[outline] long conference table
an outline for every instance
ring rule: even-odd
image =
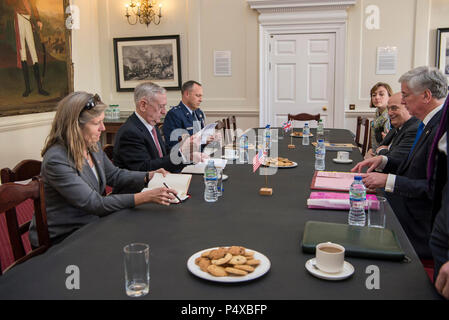
[[[314,255],[302,253],[301,244],[305,223],[310,220],[343,223],[347,222],[348,211],[322,210],[307,209],[306,201],[310,194],[310,184],[314,171],[314,151],[312,145],[302,147],[300,138],[294,138],[296,149],[287,149],[291,137],[286,137],[278,142],[279,155],[298,163],[297,168],[281,169],[274,175],[268,177],[268,184],[273,190],[273,196],[259,196],[259,188],[265,186],[265,177],[253,172],[251,164],[228,164],[223,172],[230,177],[224,184],[224,195],[215,203],[204,202],[204,184],[202,175],[193,175],[189,191],[192,197],[182,204],[165,207],[153,204],[142,205],[137,208],[119,211],[81,228],[59,244],[51,247],[47,252],[16,267],[0,277],[0,299],[126,299],[124,277],[123,247],[129,243],[140,242],[150,244],[150,293],[141,299],[170,300],[239,300],[357,299],[440,299],[436,292],[394,213],[388,207],[387,218],[387,227],[395,232],[401,246],[412,262],[407,263],[346,257],[346,261],[354,265],[355,271],[350,278],[340,281],[326,281],[313,276],[305,269],[305,264]],[[230,245],[241,245],[264,254],[271,261],[271,268],[265,275],[252,281],[230,284],[217,283],[195,277],[187,268],[187,260],[193,254],[203,249]],[[349,171],[361,158],[360,152],[354,148],[349,157],[355,161],[351,164],[337,164],[331,160],[336,157],[336,151],[326,151],[326,170]],[[79,268],[79,290],[67,290],[66,281],[71,273],[65,270],[73,264]],[[354,139],[348,130],[331,129],[330,142],[350,142]],[[369,289],[366,284],[371,273],[366,268],[373,265],[379,268],[379,289]]]

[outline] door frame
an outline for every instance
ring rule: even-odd
[[[325,11],[292,12],[284,13],[259,15],[259,55],[260,81],[259,85],[260,91],[259,124],[262,127],[274,120],[269,118],[271,114],[270,76],[269,63],[269,49],[271,42],[271,36],[275,34],[288,34],[335,33],[335,60],[334,95],[333,124],[326,124],[327,127],[344,127],[345,86],[346,33],[347,15],[345,8],[340,8],[339,10]]]

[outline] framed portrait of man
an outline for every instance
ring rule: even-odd
[[[60,100],[73,90],[73,77],[71,55],[71,32],[70,25],[66,20],[71,18],[66,13],[66,9],[69,5],[69,0],[0,0],[0,116],[4,116],[53,111]]]

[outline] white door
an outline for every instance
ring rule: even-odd
[[[335,33],[320,33],[316,34],[292,34],[272,35],[270,43],[269,63],[270,103],[268,107],[269,113],[268,118],[272,126],[281,126],[287,119],[287,115],[301,113],[320,114],[326,127],[333,127],[334,123],[335,55]],[[304,123],[297,121],[293,121],[294,127],[302,127]],[[316,127],[316,122],[311,120],[310,127]]]

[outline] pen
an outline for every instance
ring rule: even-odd
[[[182,201],[176,194],[172,193],[178,200],[180,204]],[[163,183],[166,188],[170,189],[166,183],[165,182]]]

